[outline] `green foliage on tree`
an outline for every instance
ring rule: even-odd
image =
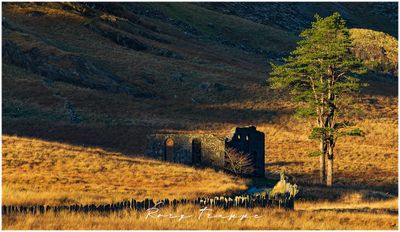
[[[333,180],[333,164],[334,150],[337,140],[343,136],[365,136],[359,128],[354,128],[354,124],[346,121],[339,121],[338,116],[345,112],[354,95],[364,86],[356,76],[366,71],[361,62],[354,57],[351,51],[353,45],[349,31],[339,13],[335,13],[325,18],[316,15],[311,27],[303,31],[300,35],[301,39],[297,47],[288,58],[284,59],[284,65],[273,65],[268,82],[273,89],[283,89],[288,90],[293,99],[300,103],[295,115],[315,118],[315,127],[311,130],[310,138],[319,140],[320,144],[319,150],[311,152],[309,156],[319,156],[321,161],[321,182],[325,182],[325,159],[327,155],[328,161],[327,185],[331,187]]]

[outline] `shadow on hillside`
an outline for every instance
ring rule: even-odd
[[[372,72],[374,71],[368,71],[368,72],[360,77],[361,82],[366,83],[369,85],[361,90],[362,95],[366,94],[369,95],[377,96],[394,97],[398,97],[398,78],[395,76],[387,74]]]
[[[268,163],[267,166],[281,166],[296,165],[300,165],[304,164],[304,162],[294,161],[287,162],[283,161],[282,162],[278,162]]]
[[[285,117],[294,113],[290,110],[283,109],[281,110],[255,109],[238,109],[226,108],[208,107],[202,106],[200,107],[193,107],[189,109],[183,109],[182,112],[183,128],[179,129],[184,129],[200,127],[205,124],[207,125],[206,129],[210,130],[208,125],[212,124],[216,124],[216,126],[226,124],[236,124],[237,126],[248,125],[256,125],[262,123],[269,123],[278,121],[281,117]]]
[[[116,152],[120,152],[130,156],[140,156],[144,154],[147,144],[147,135],[155,132],[160,129],[175,129],[188,130],[207,126],[205,129],[211,132],[217,128],[208,126],[212,124],[223,126],[224,123],[230,123],[239,126],[252,124],[256,125],[261,122],[267,122],[277,120],[280,116],[292,114],[288,111],[282,112],[263,110],[242,109],[238,110],[225,108],[213,109],[212,108],[193,108],[192,111],[172,112],[177,115],[183,114],[181,118],[177,117],[175,124],[148,126],[112,125],[89,123],[70,124],[63,122],[53,122],[51,123],[43,121],[21,120],[13,119],[3,120],[3,135],[15,135],[23,137],[29,137],[81,146],[92,147],[98,147],[108,151]],[[293,176],[293,178],[298,179],[298,184],[304,191],[299,193],[299,197],[312,200],[320,199],[333,200],[338,199],[343,196],[343,192],[356,191],[361,191],[367,189],[374,191],[387,192],[391,194],[397,194],[398,188],[396,183],[384,185],[360,185],[348,183],[346,186],[338,186],[332,189],[320,185],[310,184],[312,181],[306,182],[303,180],[315,180],[317,174],[313,173],[304,173],[306,174]],[[278,166],[299,165],[303,162],[282,162],[267,163],[267,178],[272,180],[280,178],[273,173],[268,173],[268,166]]]
[[[29,121],[12,120],[8,121],[3,121],[3,135],[14,135],[22,137],[27,137],[69,144],[78,146],[97,147],[110,151],[124,153],[128,155],[142,155],[145,149],[146,141],[146,136],[153,130],[147,127],[129,126],[113,126],[90,124],[85,125],[81,124],[48,123],[40,121],[33,123]]]
[[[299,200],[308,200],[312,201],[323,200],[333,201],[345,199],[347,197],[351,197],[352,194],[360,195],[361,199],[366,201],[377,200],[385,200],[392,199],[397,197],[397,184],[384,185],[380,186],[362,185],[351,184],[347,185],[336,185],[333,187],[327,187],[323,185],[311,184],[306,185],[300,183],[299,185],[301,189],[297,196]]]
[[[318,200],[324,200],[333,201],[345,198],[352,194],[360,194],[363,200],[387,200],[398,196],[398,186],[396,182],[388,183],[375,183],[373,182],[361,184],[358,182],[361,180],[353,180],[355,181],[347,180],[343,181],[343,177],[338,173],[336,173],[334,187],[328,187],[323,184],[319,184],[319,172],[307,173],[291,175],[290,173],[284,173],[288,178],[290,183],[295,183],[300,187],[300,191],[298,195],[298,199],[315,201]],[[277,182],[280,178],[280,174],[278,173],[268,171],[268,167],[271,166],[278,165],[284,167],[294,163],[298,164],[303,162],[276,162],[272,163],[266,163],[266,179]]]
[[[102,123],[91,122],[71,123],[63,121],[57,122],[53,122],[38,120],[34,121],[31,119],[3,119],[3,134],[8,135],[15,135],[23,137],[29,137],[81,146],[85,146],[98,147],[112,151],[122,152],[128,155],[141,155],[145,153],[147,142],[147,136],[160,130],[202,130],[214,133],[225,124],[234,124],[238,126],[269,122],[277,119],[280,115],[287,114],[281,112],[265,110],[241,109],[239,110],[229,109],[192,108],[188,109],[183,107],[181,111],[172,111],[162,115],[167,120],[159,120],[155,119],[151,123],[145,122],[141,125],[130,125],[120,124],[110,125]],[[232,128],[222,128],[230,130]]]
[[[384,183],[386,184],[376,183],[361,184],[355,179],[354,182],[347,182],[343,183],[338,179],[341,179],[339,175],[336,179],[338,181],[334,183],[334,187],[328,187],[322,184],[316,184],[317,179],[315,175],[306,173],[304,174],[295,176],[296,182],[302,188],[298,195],[299,199],[312,200],[337,200],[345,198],[352,194],[360,194],[363,200],[384,200],[393,198],[398,196],[398,187],[397,183]],[[307,180],[313,180],[313,184],[312,182]]]

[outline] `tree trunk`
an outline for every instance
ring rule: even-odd
[[[325,161],[326,151],[326,146],[324,141],[322,140],[320,143],[320,153],[321,151],[320,160],[320,183],[323,184],[325,183],[326,169]]]
[[[330,77],[328,85],[328,102],[329,112],[326,123],[325,122],[325,127],[331,129],[328,133],[328,137],[329,139],[327,145],[327,157],[328,161],[326,185],[330,188],[333,184],[333,164],[335,141],[334,127],[335,125],[335,112],[336,106],[334,90],[335,76],[333,76],[333,71],[330,66],[329,71],[330,75]]]
[[[328,165],[327,170],[327,181],[326,183],[328,187],[331,187],[333,184],[333,153],[333,148],[330,147],[328,150],[328,157],[327,155],[328,160],[327,165]]]

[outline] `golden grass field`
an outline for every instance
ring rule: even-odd
[[[378,229],[389,230],[394,230],[398,228],[398,223],[397,214],[390,214],[378,212],[381,210],[390,209],[397,210],[397,199],[383,203],[379,202],[375,203],[349,203],[342,205],[334,205],[334,207],[341,207],[356,209],[361,209],[361,212],[353,212],[351,211],[338,213],[336,208],[331,209],[331,211],[315,211],[313,207],[316,203],[308,204],[299,204],[294,211],[288,211],[277,209],[256,208],[254,209],[236,209],[226,210],[211,208],[211,211],[206,211],[200,215],[200,209],[192,206],[182,206],[175,209],[167,208],[162,209],[151,217],[147,217],[150,212],[122,212],[103,215],[95,213],[87,214],[64,213],[56,214],[50,213],[43,216],[21,215],[3,218],[3,229],[23,229],[27,230],[38,229],[72,229],[76,230],[85,229],[101,230],[108,229],[116,230],[151,229],[155,230],[164,229],[206,229],[223,230],[227,229],[280,230],[298,230],[302,229],[315,230],[354,230],[363,229],[374,230]],[[158,213],[175,217],[185,215],[186,219],[158,217]],[[236,215],[235,219],[228,220],[229,215]],[[240,220],[240,217],[247,214],[248,218]],[[215,217],[209,219],[208,214]],[[253,217],[258,214],[258,218]]]
[[[21,138],[9,136],[3,136],[3,204],[27,205],[38,204],[60,205],[79,204],[101,204],[115,202],[133,198],[140,200],[147,198],[157,199],[172,198],[178,195],[184,198],[192,198],[204,195],[211,195],[242,190],[246,188],[245,181],[214,170],[210,168],[196,169],[181,165],[142,158],[124,156],[119,153],[93,148],[85,148],[35,139]]]
[[[107,216],[96,214],[77,214],[63,213],[56,215],[49,213],[42,216],[23,215],[3,217],[3,229],[195,229],[394,229],[398,228],[397,205],[397,197],[370,198],[371,194],[378,192],[384,194],[387,188],[391,190],[397,186],[397,132],[396,121],[384,120],[365,120],[358,124],[368,132],[368,137],[343,141],[338,148],[338,154],[335,162],[336,188],[328,189],[315,185],[318,179],[318,159],[305,156],[302,152],[313,146],[303,131],[303,126],[296,127],[294,122],[286,127],[266,124],[258,128],[267,133],[267,177],[274,179],[283,167],[300,184],[302,197],[295,202],[295,211],[284,211],[277,209],[231,209],[227,211],[214,209],[216,214],[230,215],[255,214],[263,215],[263,219],[251,219],[227,221],[227,219],[205,219],[199,220],[192,218],[179,222],[174,219],[146,219],[146,212],[128,212],[114,213]],[[39,204],[109,203],[124,199],[149,197],[160,198],[180,196],[192,197],[244,190],[250,180],[239,179],[211,169],[199,169],[137,157],[127,157],[120,153],[106,151],[99,148],[81,147],[35,139],[7,136],[3,136],[3,204]],[[180,206],[176,211],[188,215],[198,215],[199,208],[188,206]],[[161,209],[167,214],[172,213],[176,209]]]
[[[62,213],[58,215],[48,214],[41,216],[24,215],[3,217],[3,229],[201,229],[388,229],[393,230],[398,228],[398,215],[392,212],[398,211],[397,188],[398,181],[397,112],[397,100],[389,96],[364,96],[358,100],[359,107],[366,112],[366,116],[356,119],[357,125],[367,133],[366,138],[344,138],[338,145],[334,164],[335,187],[331,189],[318,185],[318,158],[307,157],[306,153],[317,145],[308,139],[308,132],[312,125],[310,121],[284,117],[270,123],[256,123],[258,129],[266,133],[266,167],[267,179],[276,179],[283,168],[300,186],[301,190],[293,211],[284,211],[277,209],[256,209],[252,210],[236,209],[225,211],[220,210],[223,215],[248,213],[249,215],[254,212],[263,215],[265,219],[251,219],[228,221],[221,219],[200,220],[190,219],[178,222],[174,219],[145,219],[146,212],[124,212],[107,215]],[[16,204],[38,203],[47,204],[94,203],[107,203],[128,198],[161,197],[175,197],[177,193],[181,196],[192,197],[216,194],[246,189],[251,181],[235,178],[222,172],[217,172],[211,169],[195,169],[191,167],[151,160],[143,157],[127,156],[120,152],[109,151],[104,149],[29,138],[3,135],[3,203]],[[251,106],[261,110],[270,106],[262,102],[254,104],[243,102],[220,105],[221,108],[236,109],[247,109]],[[234,123],[214,124],[210,126],[222,134],[228,134]],[[177,208],[178,212],[196,215],[200,209],[186,206]],[[372,100],[380,103],[376,105],[365,104]],[[174,212],[174,209],[165,209],[165,213]]]

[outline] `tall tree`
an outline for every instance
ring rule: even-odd
[[[355,93],[359,91],[363,85],[355,75],[365,72],[365,68],[361,64],[353,55],[351,51],[352,47],[349,31],[339,13],[323,18],[317,15],[315,17],[316,21],[312,23],[311,28],[304,30],[300,35],[301,39],[297,47],[288,58],[284,59],[284,63],[280,65],[273,65],[268,82],[273,89],[287,89],[293,98],[300,103],[296,113],[301,116],[310,116],[315,118],[315,124],[309,138],[319,140],[319,149],[308,155],[320,157],[320,181],[325,183],[325,172],[327,186],[333,186],[333,171],[334,149],[339,138],[346,135],[353,136],[361,136],[365,134],[350,122],[338,120],[338,116],[346,112],[346,108],[352,100]],[[327,173],[326,170],[325,157],[327,157]]]

